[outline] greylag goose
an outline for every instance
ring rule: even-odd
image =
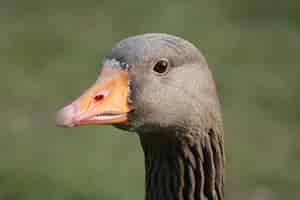
[[[154,33],[134,36],[120,41],[103,60],[101,72],[95,84],[69,105],[61,109],[57,115],[57,124],[61,126],[70,127],[85,125],[103,125],[112,124],[118,128],[138,133],[145,158],[145,200],[224,200],[224,170],[223,131],[222,120],[219,103],[214,81],[205,59],[197,48],[189,42],[181,38],[166,34]]]

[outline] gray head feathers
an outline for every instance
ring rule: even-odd
[[[151,62],[153,59],[163,57],[172,57],[175,63],[181,64],[186,63],[190,63],[201,62],[206,63],[205,59],[194,45],[187,41],[181,38],[174,36],[166,34],[158,33],[149,33],[147,34],[134,36],[123,40],[118,43],[112,50],[111,54],[106,57],[109,58],[114,58],[120,61],[126,61],[132,64],[141,64],[147,62]]]
[[[121,41],[113,48],[111,53],[105,58],[108,60],[116,60],[121,63],[127,63],[129,67],[130,95],[130,99],[135,111],[129,114],[129,121],[126,128],[132,130],[140,132],[151,131],[154,129],[166,130],[170,127],[174,128],[188,128],[207,129],[215,125],[222,126],[218,99],[213,79],[205,59],[197,48],[189,42],[181,38],[166,34],[153,33],[130,37]],[[158,76],[153,71],[153,67],[161,59],[166,59],[169,63],[168,73]]]

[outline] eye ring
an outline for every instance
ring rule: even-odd
[[[169,68],[169,61],[167,59],[163,58],[163,59],[158,60],[155,65],[154,65],[152,70],[154,70],[152,71],[158,75],[163,75],[167,73]]]

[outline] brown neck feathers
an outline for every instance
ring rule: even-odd
[[[145,200],[224,200],[224,194],[223,188],[224,182],[224,166],[223,143],[223,139],[211,129],[204,134],[186,134],[176,137],[157,133],[140,135],[140,137],[145,156],[146,189]]]

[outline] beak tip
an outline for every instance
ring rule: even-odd
[[[73,119],[74,113],[74,109],[72,105],[68,105],[57,112],[56,117],[56,125],[60,127],[72,127],[74,126]]]

